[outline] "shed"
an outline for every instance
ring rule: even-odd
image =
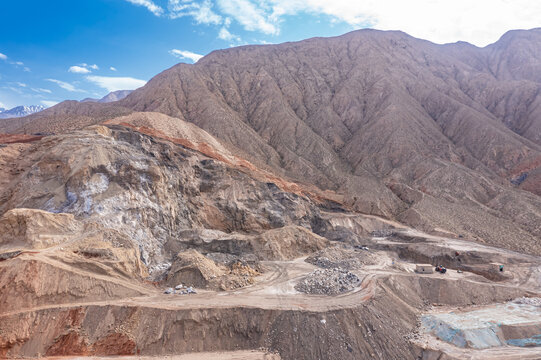
[[[434,266],[430,264],[416,264],[416,270],[414,270],[418,273],[430,274],[434,273]]]

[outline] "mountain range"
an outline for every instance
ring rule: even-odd
[[[32,105],[30,106],[18,106],[8,110],[9,109],[0,108],[0,119],[8,118],[21,117],[27,116],[41,111],[45,109],[47,107],[40,105]]]
[[[10,133],[62,133],[139,112],[159,113],[193,124],[209,133],[231,152],[260,168],[304,187],[314,187],[328,194],[331,201],[352,210],[393,219],[429,232],[466,236],[479,241],[526,252],[541,253],[541,71],[541,29],[510,31],[497,42],[482,49],[463,42],[439,45],[396,31],[359,30],[335,38],[318,38],[276,45],[245,46],[212,52],[193,65],[179,64],[161,73],[120,101],[109,103],[67,101],[34,115],[0,123],[0,131]],[[151,118],[144,125],[152,130]]]

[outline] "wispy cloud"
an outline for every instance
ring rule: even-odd
[[[117,69],[116,68],[111,66],[109,69],[112,71],[115,71],[116,73]]]
[[[12,86],[4,86],[1,88],[9,90],[20,95],[23,95],[23,91],[20,88]]]
[[[21,82],[17,82],[16,84],[21,87],[27,87],[27,85],[26,84]]]
[[[92,73],[90,72],[92,71],[85,67],[74,65],[75,66],[71,66],[68,70],[68,72],[81,74],[85,74]]]
[[[140,87],[145,85],[147,81],[129,77],[114,77],[98,76],[90,75],[86,77],[86,79],[100,87],[104,88],[110,92],[120,90],[133,90]]]
[[[168,7],[169,13],[169,17],[173,19],[186,16],[192,16],[196,22],[200,24],[220,24],[222,21],[222,17],[214,12],[212,8],[212,2],[209,0],[205,0],[201,2],[186,0],[169,0]]]
[[[46,93],[51,94],[52,92],[51,90],[43,88],[31,88],[31,90],[37,93]]]
[[[69,83],[60,80],[54,79],[45,79],[45,80],[56,84],[60,87],[68,91],[73,92],[85,92],[84,90],[78,89],[73,85]]]
[[[8,60],[8,56],[2,53],[0,53],[0,60],[6,61],[10,64],[16,67],[16,68],[23,67],[23,70],[26,72],[30,72],[30,68],[26,67],[22,61],[14,61]]]
[[[178,58],[190,60],[195,63],[196,62],[200,60],[200,59],[204,56],[199,54],[184,50],[173,49],[169,51],[170,54]]]
[[[155,15],[157,16],[161,16],[164,12],[163,8],[162,8],[154,3],[153,1],[149,0],[125,0],[135,5],[142,6],[146,8]]]
[[[41,103],[46,106],[49,107],[51,107],[56,105],[60,102],[56,101],[46,100],[41,100]]]

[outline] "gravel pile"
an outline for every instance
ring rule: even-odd
[[[338,268],[350,270],[363,268],[361,266],[376,264],[377,260],[375,255],[367,250],[350,248],[346,248],[337,246],[324,249],[317,252],[308,257],[305,261],[321,268],[329,269],[334,268]]]
[[[349,291],[360,285],[361,281],[358,276],[344,269],[332,268],[334,269],[319,269],[314,271],[298,283],[295,287],[296,290],[304,293],[326,295],[335,295]]]
[[[512,302],[519,304],[529,305],[539,307],[541,307],[541,298],[535,297],[531,298],[525,297],[523,297],[521,298],[516,299]]]

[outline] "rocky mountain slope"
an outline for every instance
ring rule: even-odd
[[[294,43],[265,46],[247,46],[213,52],[194,65],[180,64],[160,74],[121,101],[111,104],[65,102],[38,114],[0,125],[1,132],[57,133],[105,121],[137,111],[157,112],[194,124],[220,140],[225,147],[261,168],[294,182],[312,185],[338,194],[343,204],[358,211],[393,218],[427,231],[440,231],[472,236],[479,240],[523,251],[539,251],[536,245],[541,237],[541,145],[540,80],[537,75],[540,29],[507,33],[499,42],[482,49],[463,43],[438,45],[397,32],[362,30],[334,38],[316,38]]]

